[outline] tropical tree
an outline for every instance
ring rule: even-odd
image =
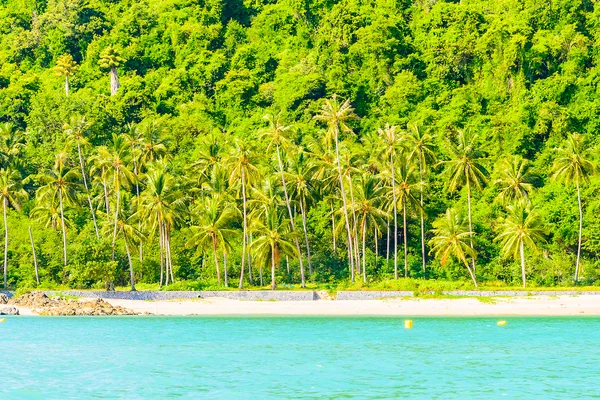
[[[23,137],[20,130],[16,129],[14,124],[10,122],[7,122],[0,124],[0,162],[5,168],[20,169],[20,165],[18,165],[20,161],[19,154],[20,156],[21,151],[25,146],[23,142]]]
[[[456,142],[449,141],[447,148],[450,154],[450,160],[441,162],[445,165],[445,174],[448,181],[448,191],[453,192],[462,187],[466,187],[467,193],[468,217],[469,226],[470,244],[473,248],[473,238],[472,213],[471,204],[472,190],[475,188],[481,190],[487,181],[487,177],[488,173],[482,162],[483,155],[477,146],[477,135],[465,130],[458,130]],[[475,258],[472,258],[472,263],[473,273],[475,270]]]
[[[120,87],[119,79],[117,69],[125,60],[121,58],[118,52],[112,47],[108,47],[100,54],[99,65],[102,69],[106,69],[110,71],[110,82],[111,96],[115,95]]]
[[[7,274],[8,252],[9,231],[7,217],[7,209],[11,206],[18,211],[20,210],[22,201],[27,198],[27,193],[22,186],[22,179],[18,173],[9,169],[0,169],[0,199],[2,202],[3,210],[4,232],[4,261],[3,265],[4,275],[4,288],[7,289]]]
[[[286,255],[294,257],[299,257],[297,250],[292,241],[294,234],[290,230],[290,225],[279,208],[275,207],[268,207],[262,218],[253,220],[252,231],[256,233],[257,237],[253,242],[251,248],[256,258],[261,265],[265,265],[270,262],[271,266],[271,287],[273,291],[276,288],[275,275],[276,268],[280,265],[281,256]]]
[[[349,98],[340,104],[335,94],[331,99],[326,99],[319,113],[314,117],[316,120],[324,122],[327,126],[326,137],[326,142],[331,143],[332,139],[335,145],[335,158],[343,206],[344,218],[348,237],[349,265],[353,271],[355,267],[353,259],[354,254],[352,232],[348,212],[348,205],[344,183],[344,176],[342,171],[340,151],[339,152],[340,132],[352,133],[352,129],[348,124],[348,122],[357,118],[351,105]],[[354,272],[350,275],[354,277]]]
[[[543,221],[540,215],[532,208],[531,204],[524,200],[520,200],[512,204],[507,207],[507,215],[498,227],[499,233],[495,240],[501,242],[502,246],[502,253],[504,257],[512,257],[516,258],[520,257],[522,274],[522,279],[523,287],[526,287],[525,247],[535,250],[537,249],[537,243],[544,241]]]
[[[495,182],[500,191],[497,197],[500,202],[505,205],[523,199],[528,200],[530,194],[533,190],[536,177],[531,171],[531,166],[528,160],[522,158],[517,156],[514,156],[508,159],[504,159],[501,163],[499,169],[499,176]]]
[[[448,209],[444,215],[432,223],[434,228],[432,232],[434,236],[429,242],[431,249],[435,256],[440,258],[443,267],[447,262],[448,258],[452,256],[465,265],[476,287],[477,285],[475,274],[468,262],[467,257],[472,259],[476,258],[476,252],[471,243],[471,233],[468,226],[468,221],[459,213],[452,209]]]
[[[69,54],[65,54],[58,57],[56,65],[54,69],[57,76],[64,76],[65,80],[65,93],[67,97],[69,94],[70,86],[69,77],[75,73],[77,69],[77,63],[73,59],[73,57]]]
[[[590,158],[590,148],[586,146],[585,139],[581,134],[570,134],[562,147],[556,149],[557,156],[554,161],[552,169],[553,173],[552,177],[554,180],[563,182],[567,185],[574,183],[576,188],[579,214],[579,226],[578,243],[575,274],[574,279],[576,283],[579,280],[580,266],[580,258],[582,238],[583,222],[583,212],[581,196],[581,185],[587,183],[589,179],[596,171],[596,167]]]
[[[421,241],[422,264],[424,272],[426,268],[425,235],[425,219],[424,196],[424,177],[427,172],[430,165],[436,162],[435,149],[434,143],[436,137],[424,131],[417,123],[413,122],[407,124],[406,144],[408,151],[408,160],[412,162],[417,161],[419,173],[419,179],[421,183],[419,207],[420,215]]]

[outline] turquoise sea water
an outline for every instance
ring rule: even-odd
[[[0,327],[0,399],[91,399],[98,398],[157,399],[176,398],[205,399],[252,398],[261,399],[306,398],[332,399],[451,398],[538,398],[543,399],[600,398],[600,318],[508,318],[508,326],[498,327],[495,318],[414,318],[413,330],[403,330],[403,318],[257,317],[156,317],[78,318],[10,317]]]

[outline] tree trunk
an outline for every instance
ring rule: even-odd
[[[355,260],[355,264],[357,273],[360,274],[360,267],[361,263],[359,242],[358,227],[358,223],[355,210],[352,207],[352,236],[354,241],[353,244]],[[355,203],[353,192],[353,185],[351,176],[349,171],[348,175],[350,194],[350,199],[353,206]]]
[[[365,254],[366,248],[366,214],[363,218],[362,229],[362,260],[363,272],[362,270],[363,278],[363,282],[367,284],[366,273],[366,258]]]
[[[295,233],[295,229],[294,216],[292,212],[289,198],[287,190],[287,186],[284,174],[283,164],[281,158],[279,145],[277,145],[277,153],[278,161],[284,193],[287,208],[289,213],[291,230]],[[304,288],[306,287],[304,265],[303,266],[302,254],[298,238],[294,235],[294,241],[296,248],[298,252],[299,262],[301,277],[301,287]]]
[[[580,265],[580,256],[581,252],[582,234],[583,220],[582,205],[580,189],[579,181],[577,179],[576,182],[578,200],[579,222],[578,245],[576,262],[575,279],[574,279],[576,285],[579,281]]]
[[[275,253],[274,246],[272,246],[271,274],[271,289],[274,290],[275,290],[276,287],[275,282]]]
[[[160,271],[160,275],[159,288],[162,288],[163,282],[164,260],[164,242],[163,237],[162,222],[160,218],[159,218],[158,222],[159,228],[159,246],[160,264],[161,268]]]
[[[8,235],[7,212],[7,204],[8,200],[5,196],[3,202],[3,206],[4,226],[5,232],[4,255],[4,289],[7,289],[7,268],[8,246]]]
[[[87,198],[91,213],[93,220],[94,227],[97,240],[99,238],[99,232],[98,228],[94,209],[92,203],[87,182],[83,159],[81,150],[81,146],[79,140],[77,142],[79,161],[82,173],[82,177]]]
[[[116,201],[114,219],[114,223],[112,243],[112,260],[115,261],[115,251],[116,241],[118,229],[118,219],[120,204],[120,184],[118,180],[118,174],[115,170],[115,179]]]
[[[472,271],[470,266],[468,262],[465,261],[465,265],[469,272],[472,279],[474,283],[475,287],[478,287],[477,281],[473,271]]]
[[[393,247],[394,259],[394,273],[395,279],[398,279],[398,273],[397,250],[397,239],[398,235],[397,228],[397,203],[395,187],[395,165],[393,157],[394,154],[393,149],[390,155],[390,165],[392,176],[392,186],[393,202],[394,224],[394,243]]]
[[[252,266],[251,253],[247,252],[248,275],[249,281],[251,285],[254,285],[253,279]],[[248,247],[250,247],[251,246],[253,241],[253,237],[252,233],[249,233],[248,238]]]
[[[219,286],[221,283],[221,279],[219,265],[217,253],[217,243],[215,235],[212,235],[213,252],[218,282]]]
[[[387,228],[386,241],[386,266],[389,262],[390,248],[390,229],[389,218],[386,223]]]
[[[102,180],[104,193],[106,211],[107,218],[110,214],[110,207],[108,195],[108,191],[106,179],[105,174],[105,170],[103,166],[102,169],[102,173],[101,171],[102,176]]]
[[[135,287],[135,283],[133,265],[131,255],[127,241],[124,233],[123,232],[123,237],[124,241],[130,269],[130,273],[131,291],[136,291]]]
[[[403,196],[403,205],[402,203],[403,211],[403,220],[404,252],[404,260],[405,278],[409,277],[408,276],[408,262],[407,257],[408,253],[407,242],[407,228],[406,207],[406,196]]]
[[[334,256],[337,256],[336,238],[335,225],[334,210],[333,201],[331,204],[331,210],[332,228],[333,248]]]
[[[174,283],[174,275],[172,263],[172,258],[170,244],[170,228],[165,223],[165,233],[166,243],[168,262],[168,270],[170,271],[171,283]]]
[[[68,74],[66,75],[65,76],[65,92],[67,98],[69,95],[69,91],[70,87],[69,78]]]
[[[343,205],[343,209],[348,239],[349,261],[351,273],[351,279],[354,283],[354,261],[352,256],[353,252],[353,248],[352,237],[347,209],[347,204],[342,172],[341,167],[339,150],[338,139],[338,135],[337,128],[336,126],[335,134],[335,138],[336,158],[340,188],[342,197]]]
[[[525,289],[526,285],[526,274],[525,263],[524,244],[523,239],[521,239],[520,248],[521,267],[522,271],[522,278],[523,286]]]
[[[39,273],[37,259],[34,242],[32,232],[31,226],[28,227],[29,233],[29,234],[32,250],[34,264],[36,279],[37,284],[39,284],[40,283],[39,278]]]
[[[242,181],[241,184],[242,188],[243,208],[243,238],[241,268],[239,284],[238,288],[241,289],[243,288],[243,284],[245,264],[245,260],[247,248],[246,249],[247,243],[247,209],[246,198],[245,175],[245,171],[242,167],[241,174]]]
[[[120,85],[117,70],[115,66],[110,67],[110,81],[111,96],[114,96],[117,92],[120,87]]]
[[[61,218],[61,222],[63,241],[63,248],[64,266],[68,265],[67,264],[67,249],[66,230],[64,216],[63,198],[61,189],[60,191],[59,189],[59,201]]]
[[[424,217],[424,208],[423,189],[421,185],[420,192],[420,212],[421,234],[421,240],[422,260],[423,272],[425,272],[426,268],[425,240]],[[423,172],[421,155],[419,162],[419,168],[420,182],[423,186]]]
[[[312,277],[313,272],[311,260],[311,255],[308,235],[307,226],[306,214],[305,210],[304,199],[301,199],[300,202],[301,215],[302,217],[304,234],[305,238],[305,242],[307,250],[307,257],[309,268],[309,275]]]
[[[473,249],[474,248],[473,241],[473,234],[471,210],[471,195],[470,180],[467,178],[466,184],[467,188],[468,212],[469,230],[470,230],[469,235],[470,233],[470,245]],[[472,261],[472,268],[474,274],[476,271],[475,262],[475,258],[473,257],[471,261]]]
[[[225,287],[228,287],[228,281],[227,262],[227,256],[225,250],[223,253],[224,277],[224,281]]]

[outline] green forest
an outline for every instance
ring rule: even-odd
[[[0,0],[0,194],[2,210],[4,288],[148,288],[179,289],[276,287],[293,288],[338,285],[348,287],[393,286],[411,281],[446,282],[460,286],[600,286],[600,178],[597,172],[600,117],[600,6],[590,0],[471,0],[453,1],[431,0]]]

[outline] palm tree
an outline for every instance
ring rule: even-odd
[[[238,141],[232,154],[229,158],[227,163],[230,169],[229,184],[233,186],[238,180],[241,185],[243,207],[242,212],[243,220],[242,261],[239,285],[239,289],[242,289],[248,240],[247,196],[248,190],[248,186],[252,184],[257,177],[259,172],[254,163],[252,150],[245,142]]]
[[[348,125],[349,121],[357,118],[350,103],[350,99],[345,100],[342,104],[339,103],[336,94],[330,99],[326,99],[321,109],[319,114],[314,117],[317,120],[325,122],[327,126],[326,142],[330,143],[333,140],[335,144],[337,170],[338,174],[341,195],[343,204],[344,216],[348,239],[349,259],[349,266],[353,271],[355,267],[352,255],[354,255],[352,234],[348,212],[348,207],[341,164],[341,160],[339,148],[339,134],[342,132],[351,133],[352,129]]]
[[[524,199],[512,204],[507,207],[507,216],[498,227],[499,233],[494,241],[501,241],[502,245],[502,253],[504,257],[508,257],[513,256],[516,260],[520,255],[523,287],[526,288],[525,248],[526,246],[532,249],[537,249],[537,243],[544,241],[543,221],[538,213]]]
[[[516,156],[509,159],[505,159],[501,162],[499,170],[499,176],[495,183],[500,189],[498,196],[499,201],[505,205],[518,200],[523,199],[527,200],[534,188],[533,184],[537,178],[531,172],[531,167],[529,161]]]
[[[269,127],[264,131],[262,132],[261,137],[265,137],[269,138],[269,144],[266,151],[268,151],[275,147],[279,171],[284,192],[284,196],[289,216],[289,220],[292,232],[296,232],[293,214],[288,193],[284,167],[281,154],[281,148],[287,149],[290,145],[285,133],[292,127],[283,125],[278,117],[274,117],[271,115],[265,115],[264,118],[269,123]],[[294,241],[299,257],[299,262],[301,277],[301,287],[306,288],[304,268],[300,246],[297,236],[294,236]]]
[[[448,188],[451,193],[462,187],[466,187],[467,193],[469,231],[471,248],[473,245],[473,231],[472,222],[471,195],[473,187],[481,190],[486,183],[488,173],[481,162],[482,158],[482,154],[476,146],[477,135],[472,134],[468,131],[458,130],[456,143],[450,141],[447,148],[450,153],[450,160],[441,162],[446,166],[445,173],[448,180]],[[475,270],[475,258],[472,258],[472,266],[474,272]]]
[[[385,158],[389,159],[389,165],[392,199],[394,226],[393,233],[394,231],[394,273],[395,279],[398,279],[397,245],[398,230],[397,227],[397,209],[396,190],[395,186],[396,182],[395,175],[395,155],[401,141],[400,135],[396,134],[397,127],[386,124],[383,129],[378,129],[378,133],[382,137],[384,144],[384,154]]]
[[[407,127],[408,131],[406,136],[407,146],[409,150],[409,154],[408,159],[411,161],[418,160],[419,172],[419,180],[421,181],[420,202],[421,244],[423,272],[426,268],[425,235],[424,195],[424,175],[427,171],[429,165],[435,163],[436,159],[434,149],[434,145],[435,137],[422,130],[417,123],[408,123]]]
[[[565,145],[561,148],[556,149],[558,155],[553,164],[553,179],[559,181],[563,182],[567,185],[575,183],[577,193],[579,216],[579,227],[578,244],[575,275],[574,280],[578,282],[580,263],[580,256],[582,239],[583,215],[581,196],[581,184],[587,183],[589,179],[596,171],[596,167],[590,159],[590,148],[586,147],[585,140],[583,136],[579,134],[570,134],[567,138]]]
[[[67,165],[68,156],[64,153],[58,153],[55,164],[53,168],[39,176],[39,181],[41,185],[38,189],[36,195],[39,202],[54,205],[58,201],[63,239],[63,251],[64,265],[67,266],[67,250],[66,229],[64,211],[65,204],[76,204],[77,195],[79,188],[79,175],[77,171]]]
[[[7,216],[7,210],[10,206],[19,211],[20,207],[22,201],[27,198],[27,192],[23,189],[20,175],[15,171],[8,169],[0,169],[0,200],[2,201],[5,239],[4,248],[4,289],[7,289],[7,273],[8,251],[8,244],[9,236]]]
[[[162,288],[163,282],[163,270],[165,274],[164,285],[169,284],[169,274],[172,283],[174,280],[171,257],[170,238],[171,229],[182,219],[185,211],[185,196],[176,186],[176,182],[174,176],[169,171],[166,162],[162,161],[150,165],[145,180],[146,184],[146,188],[140,195],[139,206],[137,218],[141,218],[145,222],[151,233],[154,233],[158,228],[161,265],[160,285]]]
[[[252,229],[256,233],[258,237],[253,241],[251,249],[254,253],[259,263],[263,265],[270,261],[271,265],[271,287],[274,291],[276,287],[275,278],[275,270],[279,267],[281,256],[286,255],[294,257],[299,257],[297,250],[292,242],[294,234],[290,230],[290,224],[284,217],[282,212],[276,207],[268,207],[262,220],[254,219]]]
[[[6,122],[0,125],[0,163],[6,168],[10,167],[14,169],[20,169],[19,162],[20,161],[18,157],[21,151],[25,146],[23,142],[23,137],[20,131],[15,128],[14,123]]]
[[[99,234],[95,212],[92,202],[85,171],[85,167],[82,154],[82,147],[89,144],[85,136],[88,125],[84,117],[78,116],[72,116],[69,122],[63,126],[63,130],[70,139],[76,143],[77,147],[79,162],[84,186],[93,221],[96,237],[99,240]]]
[[[218,282],[221,285],[221,276],[219,266],[219,251],[226,253],[228,247],[231,247],[229,239],[234,236],[236,231],[230,227],[236,216],[235,210],[223,201],[217,198],[207,197],[198,206],[195,213],[198,218],[198,224],[191,227],[192,236],[186,244],[186,248],[196,246],[199,251],[212,246]]]
[[[117,69],[125,60],[119,56],[119,54],[113,47],[107,47],[100,55],[99,64],[102,69],[106,69],[110,70],[110,81],[111,96],[115,95],[120,87],[119,79]]]
[[[53,68],[58,76],[65,76],[65,93],[68,98],[70,87],[69,77],[73,75],[77,68],[77,63],[75,62],[70,54],[65,54],[58,57],[56,66]]]
[[[435,257],[440,257],[442,266],[444,266],[450,256],[454,256],[457,260],[465,265],[476,287],[477,283],[475,275],[468,262],[467,256],[473,259],[476,258],[476,252],[471,244],[471,233],[468,228],[468,223],[462,215],[458,213],[453,209],[448,209],[444,215],[433,223],[433,238],[428,242],[431,247],[431,252],[435,253]]]

